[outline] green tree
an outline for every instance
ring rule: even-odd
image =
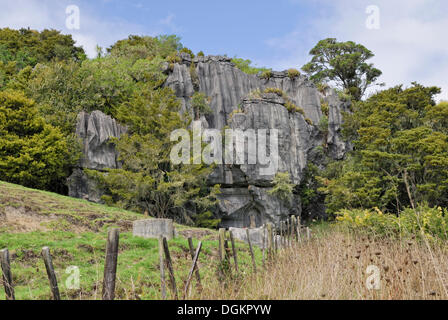
[[[26,98],[22,92],[7,90],[0,93],[0,180],[20,184],[28,187],[58,191],[63,190],[63,183],[76,159],[71,156],[67,145],[67,141],[58,129],[45,123],[44,119],[39,114],[34,101]]]
[[[278,172],[274,178],[273,183],[273,187],[268,193],[277,197],[282,200],[287,201],[291,200],[293,193],[294,189],[294,185],[291,181],[289,172]]]
[[[412,87],[405,89],[401,86],[382,91],[363,102],[359,102],[354,105],[354,113],[345,115],[344,134],[354,141],[355,150],[345,162],[337,165],[339,169],[333,171],[324,182],[322,190],[328,194],[326,202],[332,213],[344,207],[351,208],[368,208],[377,207],[393,212],[399,212],[408,206],[415,207],[420,203],[444,206],[448,206],[448,139],[445,115],[448,113],[448,103],[435,104],[434,96],[440,92],[440,88],[423,86],[414,83]]]
[[[204,93],[196,92],[195,92],[192,97],[192,102],[191,102],[194,114],[194,118],[195,120],[199,120],[202,115],[212,114],[212,110],[210,106],[210,100]]]
[[[173,218],[179,222],[189,224],[199,223],[203,226],[208,223],[214,223],[214,218],[208,216],[207,212],[216,205],[216,195],[220,186],[208,187],[207,179],[211,172],[212,168],[201,165],[173,165],[170,160],[171,150],[175,143],[170,141],[171,131],[187,127],[187,122],[180,114],[180,103],[170,88],[164,88],[135,94],[129,102],[125,102],[117,111],[117,119],[121,122],[128,125],[131,133],[115,141],[122,163],[122,169],[108,170],[107,174],[89,172],[98,178],[106,193],[104,197],[107,203],[143,212],[147,211],[154,216],[161,218]]]
[[[376,82],[382,73],[379,69],[374,68],[373,64],[366,62],[375,55],[362,45],[351,41],[345,42],[339,42],[333,38],[328,38],[318,42],[318,44],[309,52],[313,57],[311,61],[302,67],[302,70],[306,72],[312,81],[318,83],[330,81],[335,82],[338,87],[347,91],[356,100],[360,100],[364,95],[368,87],[379,84]]]

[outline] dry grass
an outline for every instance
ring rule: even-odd
[[[375,299],[396,300],[419,299],[448,299],[447,289],[448,281],[448,247],[444,245],[431,246],[413,241],[403,242],[385,239],[375,240],[366,237],[350,235],[344,232],[331,229],[321,236],[306,243],[280,251],[274,262],[256,276],[247,276],[243,280],[230,282],[226,287],[218,285],[208,287],[194,299],[235,299],[250,300],[255,299],[278,300],[315,300],[319,299],[332,300],[368,300]],[[367,269],[371,265],[379,267],[381,279],[381,290],[368,290],[366,284],[368,278]]]

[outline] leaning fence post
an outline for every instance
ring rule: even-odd
[[[51,293],[52,293],[53,300],[60,300],[60,296],[56,275],[54,269],[50,252],[50,250],[47,246],[42,249],[42,255],[45,265],[50,284]]]
[[[190,237],[189,236],[188,241],[190,252],[190,254],[193,261],[195,256],[195,251],[192,238]],[[197,282],[198,288],[201,288],[201,280],[198,266],[196,264],[195,271]]]
[[[232,231],[229,231],[229,235],[231,242],[232,247],[233,255],[235,266],[236,273],[237,272],[239,272],[238,261],[237,256],[237,252],[233,235]]]
[[[246,229],[246,232],[249,248],[252,260],[254,270],[255,274],[257,271],[256,267],[256,263],[254,253],[251,242],[250,238],[250,234],[249,229]]]
[[[189,273],[185,287],[184,296],[184,300],[186,299],[193,274],[196,269],[197,271],[197,264],[200,252],[201,252],[202,244],[202,242],[199,242],[196,252],[194,256],[192,266]]]
[[[109,229],[106,247],[106,255],[105,262],[103,283],[102,298],[104,300],[115,300],[115,289],[116,281],[117,265],[119,245],[119,229],[115,228],[110,230]]]
[[[166,298],[166,286],[165,269],[164,252],[163,241],[163,237],[164,236],[160,235],[158,240],[159,252],[160,273],[161,277],[161,287],[162,299],[165,300]]]
[[[165,256],[166,265],[169,272],[170,278],[171,289],[175,300],[178,300],[178,296],[175,278],[174,272],[168,246],[167,240],[164,236],[163,239],[163,244]]]
[[[12,278],[12,275],[10,265],[10,257],[8,249],[5,249],[0,251],[0,261],[3,274],[2,278],[6,296],[6,300],[15,300],[15,296]]]

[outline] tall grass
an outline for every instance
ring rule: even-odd
[[[334,228],[331,228],[315,239],[281,251],[277,257],[258,275],[249,276],[239,281],[232,281],[227,284],[207,287],[193,298],[200,299],[231,299],[306,300],[310,299],[341,300],[366,300],[448,299],[448,254],[446,245],[425,243],[417,240],[401,241],[384,238],[377,238],[351,234]],[[369,290],[366,284],[368,277],[367,270],[368,266],[377,266],[380,272],[380,290]]]

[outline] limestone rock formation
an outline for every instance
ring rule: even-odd
[[[298,185],[302,182],[305,169],[310,161],[320,166],[323,155],[315,150],[324,147],[327,155],[335,159],[342,159],[350,147],[343,140],[340,133],[343,111],[348,111],[350,103],[340,101],[334,90],[328,88],[321,93],[305,76],[290,78],[287,71],[272,73],[268,80],[259,75],[249,75],[238,69],[228,57],[212,56],[191,58],[188,54],[182,53],[180,63],[176,63],[172,69],[167,66],[168,77],[165,86],[172,88],[182,104],[182,112],[192,113],[191,98],[195,92],[200,91],[210,98],[212,113],[202,118],[203,127],[219,129],[230,128],[243,130],[278,129],[279,172],[289,172],[294,184]],[[251,215],[255,217],[257,228],[268,222],[277,224],[288,216],[301,214],[301,199],[297,194],[287,203],[269,194],[275,174],[260,174],[261,165],[222,165],[217,168],[209,178],[210,184],[221,184],[222,188],[217,214],[222,218],[222,225],[226,227],[248,227]],[[108,144],[110,137],[118,137],[127,130],[101,112],[96,111],[91,114],[81,113],[78,120],[77,134],[84,140],[84,158],[80,167],[99,170],[119,167],[118,156],[112,144]],[[71,195],[96,201],[97,195],[94,188],[78,170],[71,178]],[[282,90],[290,102],[303,109],[304,115],[286,110],[284,97],[274,93],[264,94],[265,88],[276,88]],[[317,128],[323,117],[321,102],[328,104],[328,131],[324,134]],[[254,98],[253,91],[260,93]]]
[[[230,58],[218,56],[197,57],[193,59],[187,54],[181,54],[182,62],[175,65],[167,80],[165,85],[172,88],[181,101],[184,112],[191,112],[191,97],[196,89],[211,98],[212,115],[206,116],[206,127],[220,129],[228,127],[244,130],[251,129],[277,129],[279,133],[279,172],[288,171],[294,184],[299,185],[303,178],[305,169],[310,161],[318,165],[323,162],[322,155],[316,151],[320,147],[325,147],[327,155],[334,159],[342,159],[350,146],[341,138],[342,112],[348,110],[351,103],[340,101],[335,91],[329,88],[321,92],[304,76],[290,78],[287,71],[272,73],[270,78],[266,79],[258,75],[249,75],[236,68]],[[260,175],[261,165],[224,165],[218,167],[209,179],[211,183],[221,184],[222,190],[220,197],[219,213],[222,219],[222,225],[226,227],[248,227],[250,216],[254,216],[258,227],[268,222],[277,223],[288,216],[301,214],[300,197],[296,194],[289,203],[284,203],[269,194],[274,176]],[[284,92],[289,100],[304,111],[304,115],[288,112],[285,106],[285,100],[275,94],[265,94],[255,99],[250,97],[252,92],[257,91],[262,93],[266,88],[277,88]],[[318,126],[323,116],[321,102],[328,104],[328,131],[325,135],[319,131]],[[316,207],[323,211],[325,206],[321,205]],[[320,212],[306,215],[317,216]]]
[[[76,131],[77,136],[83,140],[83,148],[84,156],[81,161],[81,167],[90,169],[101,170],[107,168],[119,168],[118,157],[113,144],[109,143],[111,137],[118,138],[127,131],[126,127],[120,125],[113,119],[100,111],[94,111],[90,114],[82,111],[78,116]]]
[[[95,111],[90,114],[85,112],[80,113],[77,120],[76,135],[82,139],[83,149],[83,156],[80,162],[80,168],[76,169],[68,179],[69,196],[88,200],[94,202],[101,202],[101,192],[98,188],[95,182],[88,178],[82,169],[102,170],[108,168],[119,168],[120,164],[118,160],[118,155],[113,144],[109,142],[111,138],[118,138],[127,131],[126,127],[119,125],[116,120],[106,115],[100,111]]]

